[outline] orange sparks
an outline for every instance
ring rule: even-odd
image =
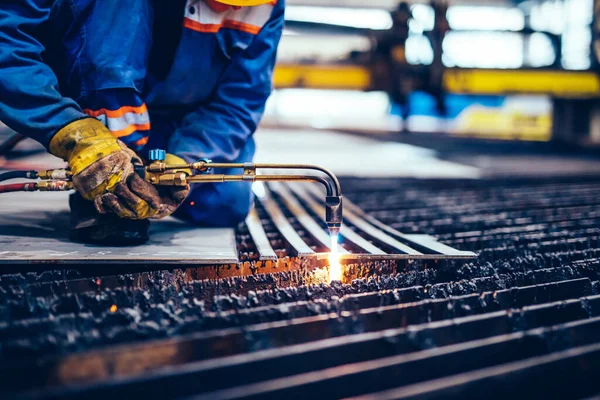
[[[110,312],[113,313],[115,313],[116,312],[118,308],[117,305],[113,304],[110,308]]]

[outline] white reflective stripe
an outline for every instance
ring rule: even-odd
[[[147,111],[141,114],[131,112],[129,113],[125,113],[123,116],[115,118],[109,118],[104,114],[99,115],[97,118],[99,120],[111,131],[120,131],[125,129],[132,125],[145,125],[151,122]]]
[[[106,126],[107,124],[107,118],[105,114],[102,114],[96,117],[102,124]]]
[[[231,9],[225,12],[221,13],[214,12],[203,0],[188,0],[185,10],[185,18],[202,25],[214,25],[218,26],[223,25],[227,26],[228,21],[235,22],[255,27],[260,30],[269,20],[274,7],[271,3],[259,6],[247,7],[243,7],[238,10]]]

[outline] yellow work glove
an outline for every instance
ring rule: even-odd
[[[94,202],[96,209],[101,213],[113,212],[122,218],[139,219],[147,219],[165,213],[167,206],[163,205],[158,190],[151,184],[145,181],[134,172],[134,163],[142,164],[140,158],[123,143],[113,136],[109,130],[99,121],[93,118],[88,118],[73,122],[62,129],[52,138],[49,147],[50,153],[67,161],[73,175],[73,183],[76,190],[85,198]]]
[[[190,189],[189,185],[184,186],[157,186],[157,188],[161,198],[161,203],[159,211],[157,215],[152,218],[159,219],[170,215],[177,210],[178,207],[182,204],[189,193]],[[168,165],[173,165],[186,164],[185,160],[172,154],[168,153],[165,158],[164,163]],[[191,169],[181,169],[174,172],[185,172],[189,176],[193,175]]]

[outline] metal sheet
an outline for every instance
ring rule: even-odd
[[[269,184],[269,188],[281,195],[281,198],[287,208],[304,228],[318,241],[325,247],[331,250],[331,240],[329,234],[308,214],[304,208],[296,199],[288,188],[284,184],[277,182]],[[337,251],[341,254],[348,254],[347,250],[341,248]]]
[[[265,188],[265,191],[258,199],[273,222],[281,234],[290,245],[296,251],[298,256],[306,256],[315,255],[315,253],[304,241],[298,234],[275,201],[270,196],[268,189]]]
[[[252,209],[245,221],[246,225],[259,253],[259,259],[262,261],[272,260],[276,261],[278,258],[271,245],[265,232],[259,217],[255,209]]]
[[[378,248],[368,241],[347,227],[343,225],[340,232],[341,236],[345,239],[366,251],[372,255],[387,255],[384,251]],[[301,199],[318,215],[325,215],[325,208],[319,204],[306,192],[296,185],[289,185],[293,192]],[[308,187],[313,185],[304,185]]]
[[[113,247],[95,246],[73,243],[68,238],[68,193],[10,193],[3,194],[0,200],[0,264],[39,263],[94,263],[109,264],[126,262],[130,264],[143,263],[224,264],[233,264],[238,262],[234,229],[217,229],[197,228],[171,218],[153,222],[150,231],[150,240],[146,245],[131,247]]]

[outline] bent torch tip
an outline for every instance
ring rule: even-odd
[[[326,196],[326,223],[330,236],[338,235],[342,225],[343,219],[343,213],[342,196]]]

